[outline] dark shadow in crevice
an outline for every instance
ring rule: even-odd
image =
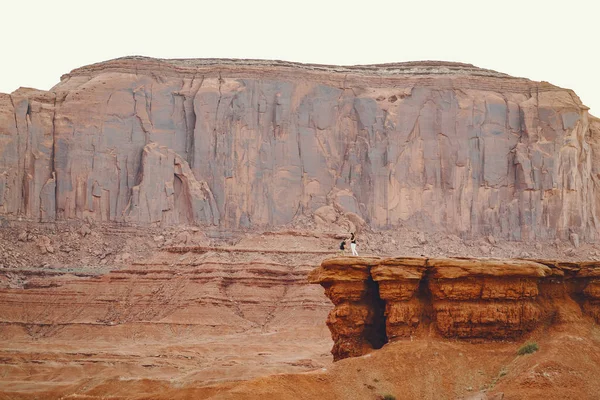
[[[419,283],[417,291],[416,296],[422,306],[420,318],[420,325],[423,327],[427,327],[433,322],[434,316],[432,300],[432,294],[429,287],[429,277],[427,273],[424,273]]]
[[[385,301],[380,298],[378,285],[370,276],[367,283],[367,291],[366,298],[371,310],[373,314],[372,324],[366,326],[364,332],[365,338],[372,347],[374,349],[379,349],[389,341],[386,332]]]

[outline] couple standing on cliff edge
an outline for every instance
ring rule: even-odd
[[[356,237],[353,231],[351,233],[350,241],[352,253],[353,256],[358,256],[358,254],[356,248],[357,244]],[[344,239],[340,244],[341,255],[342,254],[344,254],[346,244],[346,240],[348,240],[349,239]]]

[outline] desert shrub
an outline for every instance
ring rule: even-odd
[[[390,394],[387,394],[383,396],[383,400],[396,400],[396,397]]]
[[[536,352],[539,348],[536,342],[529,342],[531,343],[527,343],[519,348],[517,352],[518,355],[530,354]]]

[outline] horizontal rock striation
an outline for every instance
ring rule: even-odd
[[[332,352],[335,360],[359,355],[388,341],[423,334],[431,323],[437,333],[446,338],[475,339],[507,339],[516,338],[536,328],[542,321],[565,322],[584,312],[600,322],[600,262],[569,263],[547,260],[482,259],[457,258],[383,258],[339,257],[326,260],[309,274],[309,282],[321,284],[335,306],[327,320],[334,342]],[[373,345],[374,336],[378,341]]]
[[[125,324],[164,325],[193,325],[205,330],[216,330],[223,334],[277,325],[292,312],[299,318],[306,318],[303,314],[312,315],[315,309],[324,310],[328,307],[322,304],[322,296],[306,284],[306,275],[311,265],[290,265],[259,256],[238,263],[233,256],[219,256],[214,253],[200,255],[160,254],[149,260],[136,263],[127,268],[108,272],[75,272],[33,269],[13,269],[0,273],[0,325],[20,325],[26,327],[34,338],[51,336],[64,329],[76,329],[81,326],[102,327]]]
[[[165,60],[129,56],[83,67],[63,76],[60,83],[47,92],[23,88],[0,97],[0,214],[37,220],[84,219],[142,224],[211,224],[231,228],[283,225],[300,216],[320,215],[324,206],[340,214],[353,213],[374,227],[392,227],[405,224],[474,236],[488,234],[513,240],[566,237],[573,233],[586,240],[597,238],[599,197],[596,191],[600,125],[572,91],[463,64],[431,61],[344,67],[257,60]]]
[[[0,353],[3,374],[0,378],[0,390],[6,397],[57,398],[56,391],[75,394],[93,375],[95,387],[116,377],[122,381],[157,380],[170,379],[203,385],[226,379],[242,380],[277,372],[298,372],[322,367],[331,360],[324,354],[330,345],[327,329],[322,323],[331,307],[319,288],[306,282],[307,273],[316,266],[313,254],[295,254],[292,261],[283,255],[262,252],[256,249],[253,253],[224,252],[214,249],[203,253],[158,251],[148,258],[124,265],[115,270],[105,266],[86,267],[6,268],[0,270]]]
[[[544,265],[528,261],[504,260],[475,260],[431,259],[426,262],[430,268],[429,286],[432,296],[436,325],[440,333],[446,337],[460,337],[464,338],[483,337],[502,339],[518,336],[534,328],[540,318],[541,312],[535,302],[538,292],[538,280],[550,274],[550,268]]]

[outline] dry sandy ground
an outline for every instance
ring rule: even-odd
[[[414,340],[390,343],[381,349],[361,357],[343,360],[332,365],[309,372],[292,374],[277,374],[243,382],[232,382],[209,386],[173,384],[167,381],[147,379],[135,380],[111,379],[93,387],[82,387],[77,393],[64,398],[183,399],[277,399],[286,400],[309,399],[379,399],[388,393],[399,399],[501,399],[509,400],[532,399],[556,400],[563,399],[597,399],[600,392],[600,382],[597,378],[600,367],[600,328],[586,320],[581,320],[538,330],[520,342],[473,343],[443,340],[431,336]],[[532,354],[517,355],[517,350],[526,340],[535,341],[540,350]]]

